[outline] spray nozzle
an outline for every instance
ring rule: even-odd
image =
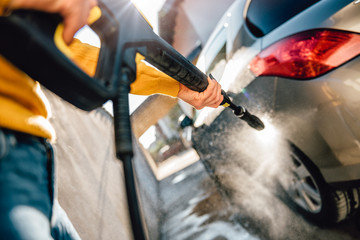
[[[247,122],[248,125],[257,130],[263,130],[265,127],[264,123],[260,120],[257,116],[253,115],[247,111],[244,107],[240,106],[238,106],[237,109],[234,110],[234,114],[240,118],[241,119]]]
[[[246,121],[248,125],[257,130],[263,130],[265,127],[264,123],[256,116],[251,114],[247,111],[247,109],[242,106],[238,106],[233,103],[227,94],[224,90],[221,90],[221,94],[223,95],[223,100],[221,104],[220,105],[231,108],[234,112],[234,114],[242,120]],[[210,73],[209,76],[211,79],[215,79]]]

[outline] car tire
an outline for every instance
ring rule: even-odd
[[[334,189],[326,183],[319,170],[314,164],[306,155],[293,145],[292,145],[290,154],[292,162],[289,171],[290,174],[286,181],[287,183],[280,181],[281,185],[294,205],[296,209],[301,213],[309,220],[320,226],[328,226],[342,221],[356,214],[359,209],[360,187],[357,187],[344,190]]]

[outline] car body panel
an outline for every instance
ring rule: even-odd
[[[354,32],[360,32],[360,5],[353,4],[351,0],[343,1],[322,0],[316,3],[261,38],[257,38],[249,31],[244,19],[250,1],[238,0],[229,9],[220,22],[200,55],[198,67],[207,74],[209,70],[205,64],[207,51],[211,50],[218,33],[222,31],[226,31],[226,60],[223,71],[218,78],[224,90],[235,94],[234,101],[246,107],[254,114],[262,118],[271,118],[271,124],[280,131],[282,136],[295,145],[309,157],[320,170],[327,183],[342,183],[360,180],[360,58],[357,57],[321,76],[311,80],[296,80],[278,77],[255,77],[248,68],[248,64],[261,50],[283,38],[305,30],[323,28],[344,30]],[[209,110],[197,112],[195,125],[199,126],[204,123],[208,125],[221,113],[223,109]]]

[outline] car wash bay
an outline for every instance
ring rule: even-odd
[[[252,239],[280,240],[299,239],[354,240],[360,238],[360,233],[354,221],[349,221],[332,228],[320,228],[309,223],[289,208],[274,192],[270,185],[243,171],[237,166],[228,165],[230,160],[223,157],[226,150],[218,151],[213,146],[215,138],[220,139],[218,135],[213,138],[204,138],[209,153],[201,155],[201,159],[183,169],[175,171],[170,175],[160,180],[156,179],[140,147],[135,148],[135,163],[144,215],[150,240],[163,239]],[[115,158],[113,144],[112,119],[110,115],[101,109],[88,113],[80,110],[51,94],[47,94],[53,109],[54,125],[58,134],[58,140],[55,145],[55,155],[58,160],[59,200],[83,239],[119,239],[131,239],[131,229],[128,216],[121,163]],[[215,173],[208,164],[212,159],[226,164],[220,164]],[[191,160],[186,155],[175,159],[178,163]]]

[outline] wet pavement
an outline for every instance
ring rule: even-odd
[[[304,219],[290,203],[284,192],[279,186],[279,180],[286,176],[284,169],[285,165],[280,156],[284,154],[282,147],[282,143],[274,138],[275,133],[271,133],[271,138],[267,139],[263,136],[257,136],[257,132],[249,128],[240,135],[238,130],[246,126],[238,124],[231,128],[225,127],[223,118],[229,118],[226,113],[217,118],[218,123],[209,128],[197,129],[194,135],[194,145],[200,156],[200,161],[193,165],[164,180],[160,184],[160,190],[165,214],[162,233],[163,239],[230,239],[297,240],[309,239],[324,240],[351,240],[360,239],[360,227],[356,219],[343,222],[333,227],[321,228]]]
[[[218,240],[225,239],[234,239],[255,240],[259,238],[250,234],[237,220],[237,215],[233,213],[231,206],[228,202],[224,201],[214,182],[209,176],[205,170],[202,162],[198,162],[165,179],[160,182],[160,191],[162,202],[163,210],[165,214],[162,220],[161,235],[161,239],[194,239],[205,240],[214,239]]]
[[[324,240],[351,240],[360,239],[360,232],[355,220],[344,222],[331,228],[321,228],[310,223],[300,216],[292,209],[268,187],[261,183],[256,181],[250,176],[245,173],[239,175],[238,168],[236,176],[231,170],[226,173],[228,184],[239,185],[236,191],[229,192],[229,187],[223,185],[226,177],[222,176],[222,182],[209,175],[203,163],[199,161],[160,182],[160,193],[164,215],[161,222],[161,239],[182,240],[198,239],[203,240],[261,240],[280,240],[284,239],[299,240],[309,239]]]

